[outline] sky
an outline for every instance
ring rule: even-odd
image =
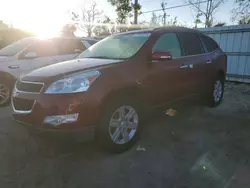
[[[30,31],[40,36],[45,36],[56,35],[62,26],[62,25],[70,22],[67,12],[71,10],[76,10],[80,7],[88,6],[94,1],[97,3],[97,8],[103,11],[103,15],[108,15],[111,19],[116,20],[116,15],[115,8],[111,6],[111,4],[107,2],[107,0],[1,0],[0,13],[0,20],[2,20],[16,28],[18,28]],[[187,26],[192,27],[194,18],[194,13],[190,7],[183,7],[169,10],[166,12],[171,16],[167,19],[175,18],[173,17],[177,16],[179,22]],[[226,22],[228,26],[234,24],[231,20],[231,11],[234,5],[234,0],[227,0],[227,2],[220,7],[217,11],[215,15],[215,22]],[[139,2],[142,6],[141,12],[149,11],[159,9],[162,7],[160,5],[163,0],[139,0]],[[185,0],[165,0],[167,3],[166,7],[169,7],[179,5],[186,4]],[[152,13],[145,14],[141,14],[139,17],[139,22],[144,21],[149,21],[151,17]],[[79,32],[78,35],[84,35],[84,33]],[[159,14],[163,13],[161,11],[154,13]]]

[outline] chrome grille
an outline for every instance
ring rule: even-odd
[[[16,111],[31,111],[35,102],[34,100],[24,99],[18,98],[14,98],[13,96],[12,100],[13,106]]]
[[[22,81],[18,80],[16,84],[16,88],[18,91],[27,92],[36,93],[40,93],[44,85],[43,83],[34,82],[30,82]]]

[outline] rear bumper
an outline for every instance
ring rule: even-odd
[[[21,125],[31,133],[31,134],[39,136],[46,138],[53,139],[58,139],[67,140],[84,142],[94,140],[95,134],[95,126],[90,126],[82,128],[73,129],[69,129],[51,128],[47,128],[29,124],[15,119],[16,122]]]

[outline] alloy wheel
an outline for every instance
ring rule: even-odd
[[[109,124],[109,133],[111,138],[114,143],[119,144],[124,144],[130,141],[134,136],[137,130],[138,126],[138,115],[136,111],[133,107],[129,106],[125,105],[127,106],[122,106],[117,109],[113,114],[111,117]]]
[[[222,96],[222,91],[223,87],[222,89],[222,84],[220,80],[217,80],[214,85],[213,97],[215,102],[219,102]]]

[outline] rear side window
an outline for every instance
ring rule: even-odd
[[[203,35],[199,36],[201,37],[201,39],[203,42],[208,52],[212,52],[218,48],[218,46],[216,42],[212,39],[209,37]]]
[[[52,42],[48,40],[49,41],[45,40],[47,41],[40,41],[35,44],[30,46],[23,54],[24,55],[30,52],[32,52],[36,53],[38,57],[43,57],[56,56],[58,52],[56,48]]]
[[[96,43],[97,42],[99,41],[93,40],[85,40],[91,45],[92,45]]]
[[[81,40],[75,39],[57,39],[57,40],[53,42],[57,43],[55,45],[57,46],[59,53],[59,55],[76,54],[80,53],[84,51],[86,49]]]
[[[153,47],[152,52],[169,52],[171,53],[173,58],[177,58],[181,56],[181,50],[178,39],[175,33],[169,33],[161,36],[156,42]]]
[[[197,35],[193,33],[178,33],[178,36],[182,47],[185,55],[186,56],[194,55],[203,54],[204,52],[201,42]]]

